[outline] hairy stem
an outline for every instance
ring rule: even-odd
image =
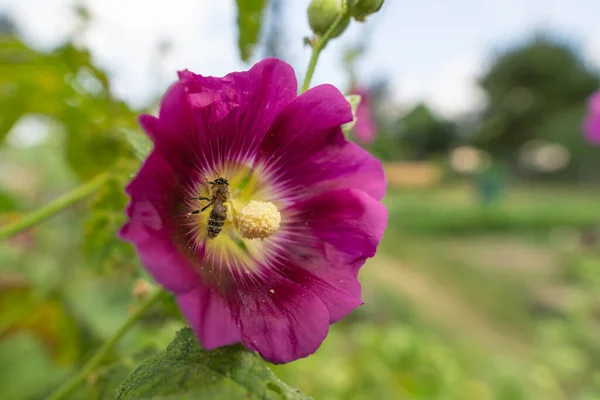
[[[90,375],[101,363],[111,351],[115,345],[154,303],[163,295],[164,291],[160,289],[147,298],[129,317],[125,322],[108,341],[104,343],[100,349],[96,353],[83,367],[75,376],[62,385],[47,398],[47,400],[58,400],[66,398],[83,382],[87,379]]]
[[[91,180],[74,189],[70,192],[63,195],[51,203],[27,215],[16,221],[0,227],[0,241],[4,240],[18,233],[42,222],[68,207],[85,198],[93,193],[109,180],[111,174],[107,173],[102,173]]]
[[[339,14],[332,24],[328,29],[323,36],[315,38],[312,44],[312,52],[307,71],[301,88],[301,92],[308,90],[319,57],[321,52],[338,28],[341,25],[347,21],[350,17],[346,6],[343,12]]]

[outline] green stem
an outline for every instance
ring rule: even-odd
[[[325,47],[327,43],[332,37],[332,36],[339,26],[346,22],[350,17],[347,6],[344,10],[340,13],[322,37],[316,37],[311,48],[313,49],[304,81],[301,88],[301,93],[308,90],[317,62],[321,52]]]
[[[96,353],[73,378],[66,382],[50,395],[46,400],[59,400],[68,397],[82,382],[86,380],[112,350],[115,345],[140,318],[161,296],[164,292],[161,288],[145,300],[129,317],[125,322],[109,340],[103,344],[101,348]]]
[[[110,173],[102,173],[91,180],[76,188],[72,191],[63,195],[51,203],[30,214],[29,214],[18,220],[0,227],[0,241],[7,239],[11,236],[42,222],[68,207],[90,195],[107,182],[110,177]]]

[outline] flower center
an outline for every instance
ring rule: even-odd
[[[201,173],[195,186],[183,193],[184,199],[179,215],[180,227],[179,244],[186,252],[192,261],[199,269],[205,282],[215,289],[224,290],[236,279],[250,279],[251,274],[259,273],[259,266],[265,265],[274,245],[271,240],[252,240],[256,239],[274,239],[282,223],[282,217],[279,210],[286,206],[280,201],[261,168],[251,168],[243,163],[228,161],[214,168],[209,168]],[[213,182],[220,177],[227,180],[230,197],[226,202],[223,198],[210,204],[213,198],[218,197],[217,188],[205,181]],[[214,210],[220,218],[215,218]]]
[[[273,203],[264,201],[258,201],[252,200],[237,213],[237,229],[241,236],[247,239],[264,239],[270,237],[279,229],[281,221],[281,215],[278,209]]]

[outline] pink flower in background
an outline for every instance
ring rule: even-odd
[[[584,121],[583,126],[584,132],[588,141],[593,144],[600,146],[600,92],[596,92],[596,93],[592,95],[588,101],[588,113]]]
[[[126,211],[130,219],[121,231],[121,237],[135,244],[143,264],[156,281],[175,295],[180,308],[204,347],[208,349],[241,342],[273,363],[285,363],[306,356],[317,350],[327,334],[329,325],[343,318],[362,303],[358,271],[367,258],[374,255],[387,223],[387,211],[380,201],[384,194],[386,185],[381,164],[358,145],[346,141],[339,126],[353,119],[350,105],[336,88],[330,85],[320,85],[298,96],[294,71],[287,63],[267,58],[246,72],[232,73],[222,78],[206,77],[184,70],[162,100],[159,116],[142,115],[139,121],[154,143],[154,149],[126,190],[132,199]]]
[[[367,88],[356,86],[351,91],[352,94],[356,94],[361,96],[361,101],[356,111],[356,123],[353,129],[354,136],[358,142],[364,145],[367,145],[372,143],[376,135],[376,128],[370,102],[370,93]]]

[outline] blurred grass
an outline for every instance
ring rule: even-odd
[[[461,184],[428,189],[392,190],[384,201],[389,209],[389,226],[377,256],[361,269],[365,305],[333,327],[322,348],[312,356],[287,365],[274,367],[276,373],[285,381],[317,399],[554,399],[600,399],[600,352],[597,303],[600,285],[600,255],[598,247],[583,240],[582,230],[600,222],[599,193],[580,188],[514,186],[506,196],[490,206],[482,206],[470,186]],[[133,302],[130,287],[139,271],[119,263],[111,273],[90,266],[83,252],[82,223],[89,215],[83,204],[0,247],[0,274],[17,274],[33,284],[41,298],[60,292],[69,312],[80,326],[80,360],[74,365],[59,367],[36,337],[26,332],[0,339],[0,399],[37,399],[73,371],[121,324]],[[78,395],[82,398],[107,398],[119,380],[135,367],[139,351],[150,348],[149,354],[166,346],[181,322],[165,320],[159,313],[150,317],[122,341],[109,361]],[[31,189],[17,193],[13,187],[0,187],[12,202],[0,219],[14,215],[16,204],[22,210],[34,208],[72,184],[72,174],[52,156],[58,148],[54,139],[42,146],[3,154],[10,162],[23,166],[23,174],[36,173]],[[22,368],[7,367],[22,359]]]
[[[344,322],[334,327],[322,350],[305,360],[275,368],[284,379],[319,399],[409,398],[416,399],[600,399],[600,335],[595,334],[600,316],[600,285],[594,284],[600,276],[600,255],[597,248],[589,250],[583,242],[580,229],[600,223],[599,194],[581,188],[517,187],[497,203],[487,207],[479,204],[474,192],[466,184],[449,187],[391,192],[384,201],[390,210],[388,229],[376,257],[361,270],[365,305]]]
[[[388,232],[427,233],[437,235],[449,234],[460,235],[482,232],[534,232],[559,226],[574,227],[585,227],[600,220],[600,209],[597,205],[600,200],[600,193],[592,190],[546,187],[542,186],[532,187],[513,187],[506,197],[495,203],[487,206],[480,204],[470,185],[458,185],[457,186],[423,189],[391,191],[385,199],[390,215]]]

